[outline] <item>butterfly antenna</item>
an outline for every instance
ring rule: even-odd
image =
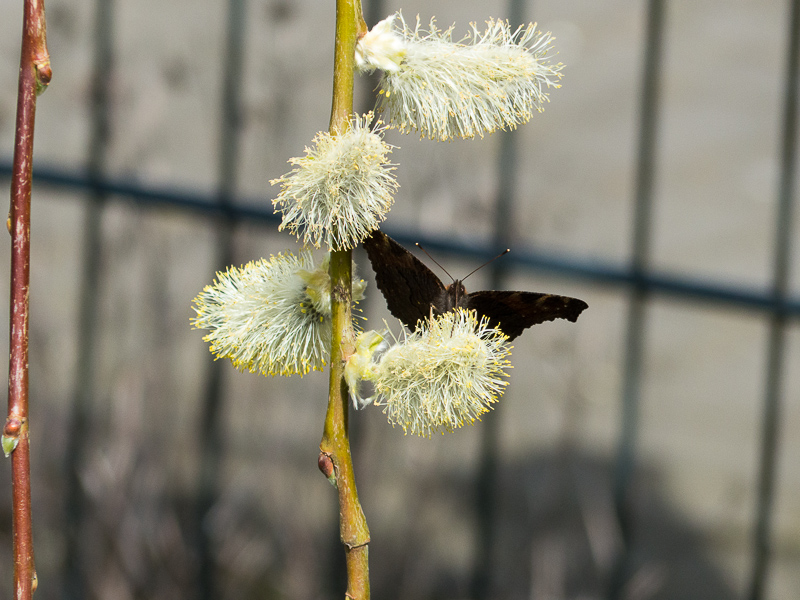
[[[462,282],[468,278],[468,277],[484,267],[510,252],[510,249],[506,249],[495,257],[484,263],[475,269],[467,275],[461,280]]]
[[[418,243],[415,245],[426,254],[430,260],[434,262],[438,267],[444,271],[447,276],[453,281],[456,281],[445,268],[433,258],[430,253],[429,253]]]

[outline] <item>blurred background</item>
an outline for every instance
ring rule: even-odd
[[[800,595],[800,250],[794,193],[798,3],[772,0],[638,2],[579,0],[394,2],[363,0],[369,25],[397,10],[466,34],[470,23],[501,16],[552,32],[565,77],[544,111],[512,134],[440,144],[388,132],[401,188],[384,229],[408,246],[420,240],[455,277],[463,276],[502,247],[513,253],[470,277],[468,289],[522,289],[580,297],[590,305],[577,324],[546,322],[516,340],[510,384],[498,407],[474,426],[428,440],[405,436],[374,406],[350,416],[359,493],[371,528],[371,586],[376,599],[797,599]],[[239,373],[226,361],[214,362],[200,331],[190,329],[191,302],[219,269],[298,247],[293,237],[277,231],[270,200],[278,191],[269,185],[328,123],[332,80],[334,0],[47,0],[48,41],[55,78],[37,105],[32,231],[30,385],[35,550],[41,599],[335,598],[345,590],[335,493],[315,467],[326,402],[326,374],[286,379]],[[8,186],[13,141],[22,1],[0,0],[0,179]],[[10,462],[0,463],[0,598],[11,598]],[[356,253],[361,274],[370,282],[363,312],[375,328],[388,316],[363,252]],[[374,77],[356,82],[359,110],[373,107]],[[0,340],[8,339],[7,318],[0,315]],[[8,264],[8,243],[0,245],[0,263]]]

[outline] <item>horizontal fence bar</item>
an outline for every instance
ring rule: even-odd
[[[604,285],[639,287],[648,291],[678,298],[687,298],[763,312],[781,312],[790,317],[800,316],[800,298],[792,298],[784,302],[777,301],[768,291],[754,287],[738,286],[694,277],[678,276],[651,270],[647,272],[637,272],[632,268],[601,260],[570,257],[543,250],[529,249],[514,249],[502,259],[514,266],[550,272],[576,279]],[[498,249],[469,243],[445,242],[438,238],[386,228],[384,230],[402,244],[411,245],[418,242],[428,250],[471,258],[478,262],[492,258],[497,255]]]
[[[601,260],[566,257],[562,254],[539,249],[515,249],[502,259],[513,266],[544,271],[600,285],[635,287],[660,295],[726,305],[731,307],[768,313],[779,313],[791,318],[800,317],[800,297],[792,297],[783,301],[767,289],[711,281],[703,278],[673,275],[652,270],[640,272],[630,266]],[[280,216],[273,212],[270,198],[242,199],[230,204],[218,203],[216,194],[175,188],[162,188],[143,185],[135,182],[111,179],[93,180],[85,172],[33,166],[34,183],[63,188],[71,188],[81,191],[92,190],[113,195],[140,205],[179,209],[210,217],[222,217],[234,220],[273,223],[280,223]],[[490,244],[481,245],[444,241],[439,237],[386,228],[386,232],[403,244],[411,245],[418,241],[429,250],[471,258],[477,262],[488,260],[498,253]],[[0,178],[11,178],[11,162],[5,161],[0,164]]]
[[[272,223],[280,223],[280,216],[273,214],[270,199],[250,199],[231,207],[219,202],[219,194],[169,187],[157,187],[144,185],[133,181],[106,179],[97,180],[92,178],[85,172],[79,170],[69,171],[53,167],[38,168],[34,166],[34,182],[55,187],[70,188],[83,192],[89,190],[122,197],[137,204],[164,207],[172,207],[213,217],[224,217],[242,221],[264,221]],[[0,177],[10,177],[10,163],[2,162],[0,166]]]

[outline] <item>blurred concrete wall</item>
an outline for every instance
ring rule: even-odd
[[[104,214],[99,351],[91,432],[68,432],[65,425],[75,386],[76,318],[85,195],[34,185],[30,380],[39,598],[59,598],[60,567],[67,549],[62,538],[63,450],[69,435],[89,435],[91,456],[82,473],[95,521],[85,533],[94,567],[92,595],[106,598],[187,597],[196,566],[180,510],[191,501],[197,473],[199,405],[210,356],[199,332],[189,329],[191,299],[213,279],[213,222],[173,210],[144,210],[112,198]],[[765,317],[733,309],[655,297],[648,311],[640,448],[642,465],[637,482],[637,547],[646,598],[741,598],[749,572],[766,342]],[[788,6],[784,1],[668,2],[655,192],[653,265],[664,271],[756,287],[770,283]],[[513,377],[500,409],[484,418],[501,420],[504,517],[508,554],[498,566],[500,598],[598,597],[603,548],[614,544],[607,483],[619,430],[620,375],[626,301],[624,290],[516,271],[508,287],[575,295],[591,305],[578,324],[546,323],[515,341]],[[644,19],[643,2],[538,1],[524,15],[554,33],[565,76],[544,112],[519,129],[518,206],[511,225],[516,245],[623,263],[629,252]],[[228,368],[225,377],[225,455],[221,497],[212,527],[228,597],[322,597],[329,592],[327,566],[336,544],[334,495],[314,467],[325,404],[325,376],[268,380]],[[216,190],[225,2],[119,0],[115,6],[113,70],[106,77],[113,104],[108,176],[208,192]],[[374,589],[385,597],[465,597],[475,548],[470,490],[477,457],[480,425],[431,440],[406,439],[374,408],[353,416],[359,486],[371,528]],[[277,192],[269,184],[329,121],[334,5],[332,1],[251,0],[248,4],[238,191],[267,202]],[[389,132],[401,187],[388,224],[461,240],[488,240],[497,188],[496,136],[438,145]],[[55,78],[37,106],[36,163],[81,170],[87,157],[93,2],[49,0],[46,15]],[[775,519],[775,554],[768,598],[796,599],[800,573],[800,328],[790,326]],[[0,160],[10,160],[16,97],[21,1],[0,1]],[[410,2],[385,6],[466,33],[468,22],[506,15],[504,2]],[[238,226],[234,245],[237,264],[295,246],[293,238],[266,226]],[[0,548],[0,599],[10,595],[9,544]],[[374,287],[365,312],[372,323],[388,316]],[[800,244],[794,245],[793,292],[800,293]],[[447,261],[449,272],[463,275],[476,266],[466,261]],[[8,493],[0,503],[0,533],[8,534]],[[471,290],[485,286],[480,272],[470,279]],[[0,339],[7,339],[6,321],[0,312]],[[0,245],[0,264],[7,262],[8,244]],[[3,462],[0,483],[9,481],[7,462]]]

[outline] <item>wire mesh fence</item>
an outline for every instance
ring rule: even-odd
[[[401,188],[386,230],[403,243],[421,242],[452,274],[466,273],[505,246],[513,252],[470,279],[470,287],[547,290],[586,299],[591,308],[576,326],[545,325],[514,343],[515,374],[500,406],[475,427],[433,440],[405,439],[375,408],[354,414],[352,421],[363,504],[370,517],[373,591],[379,597],[566,598],[794,598],[800,581],[800,498],[798,418],[798,269],[794,204],[798,3],[651,2],[546,2],[364,3],[371,24],[396,9],[466,31],[468,23],[499,15],[554,31],[566,77],[544,112],[516,132],[442,146],[392,134]],[[237,0],[228,3],[99,1],[47,4],[55,80],[39,105],[33,215],[31,382],[35,525],[40,591],[45,598],[330,597],[344,588],[333,498],[315,469],[326,381],[312,374],[301,382],[240,373],[213,358],[189,323],[191,299],[226,265],[246,262],[295,245],[274,227],[269,180],[280,175],[328,120],[333,3]],[[1,6],[2,81],[15,81],[17,6]],[[0,148],[11,148],[13,89],[0,95]],[[370,321],[385,318],[363,257],[356,256],[371,291],[363,308]],[[364,109],[375,81],[361,81]]]

